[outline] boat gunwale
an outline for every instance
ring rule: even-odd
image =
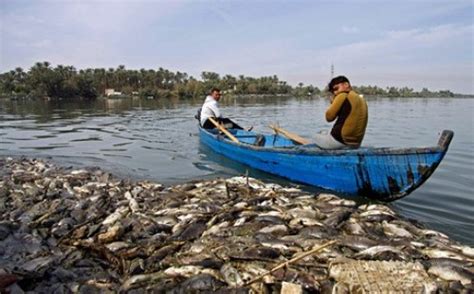
[[[237,143],[227,139],[224,135],[212,133],[203,128],[199,127],[200,130],[212,137],[216,140],[240,148],[249,149],[253,151],[260,152],[262,151],[275,153],[298,154],[306,155],[325,156],[378,156],[383,155],[387,156],[394,155],[424,154],[431,153],[444,153],[446,152],[452,138],[452,131],[444,131],[440,138],[437,146],[425,147],[394,148],[392,147],[364,147],[349,149],[340,149],[334,150],[320,149],[315,146],[311,146],[297,145],[289,147],[267,147],[257,146],[241,142]],[[445,132],[449,132],[446,135]]]

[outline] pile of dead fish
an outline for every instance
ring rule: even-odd
[[[430,283],[429,291],[474,291],[474,249],[451,240],[444,234],[425,228],[421,224],[403,219],[387,206],[378,204],[356,206],[355,202],[327,194],[314,195],[294,188],[286,188],[243,177],[196,182],[169,187],[146,181],[136,182],[118,179],[99,169],[75,169],[56,166],[41,160],[0,158],[0,291],[19,293],[28,291],[53,293],[128,292],[159,291],[174,293],[203,292],[261,293],[278,292],[336,292],[340,289],[351,289],[351,284],[341,287],[337,274],[348,272],[343,263],[330,268],[336,260],[346,259],[357,265],[366,262],[378,267],[390,264],[394,269],[409,265],[417,270],[418,275]],[[301,258],[294,258],[320,246],[325,247]],[[411,280],[410,274],[406,271],[404,279]]]

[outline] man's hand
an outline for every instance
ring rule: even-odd
[[[334,94],[330,94],[329,99],[331,104],[332,104],[335,98],[335,95]]]

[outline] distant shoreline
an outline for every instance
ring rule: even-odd
[[[303,96],[297,96],[289,94],[238,94],[240,95],[226,94],[223,99],[265,99],[274,97],[281,98],[315,99],[328,99],[328,97],[319,95]],[[444,96],[429,96],[425,97],[419,96],[411,96],[407,97],[401,96],[369,95],[363,94],[363,97],[367,99],[410,99],[408,98],[420,99],[474,99],[474,95],[456,94],[450,97]],[[49,97],[37,98],[22,96],[12,97],[4,96],[0,96],[0,100],[7,101],[67,101],[71,102],[74,101],[78,102],[79,101],[89,100],[91,99],[78,97],[74,99],[58,98],[53,99]],[[100,100],[126,100],[130,99],[149,100],[169,100],[173,98],[150,98],[128,95],[121,95],[116,97],[112,96],[113,97],[100,96],[95,99]],[[189,99],[180,97],[182,99],[187,100]]]
[[[328,93],[325,85],[319,88],[310,84],[306,85],[301,82],[293,86],[273,75],[260,77],[223,75],[213,72],[202,72],[198,79],[183,72],[174,72],[160,67],[156,70],[143,68],[139,70],[127,69],[124,65],[120,65],[116,68],[97,68],[77,69],[73,66],[61,65],[54,67],[47,61],[35,63],[30,69],[26,71],[19,67],[6,72],[0,73],[0,97],[6,97],[12,99],[78,100],[89,99],[96,99],[103,96],[112,97],[140,97],[144,99],[164,99],[168,98],[191,99],[199,99],[208,94],[211,88],[218,87],[225,95],[265,97],[274,96],[311,97],[326,97]],[[352,85],[355,91],[367,97],[372,96],[401,97],[474,97],[474,93],[468,94],[454,93],[450,90],[429,91],[426,87],[417,92],[413,88],[405,87],[383,87],[368,85]]]

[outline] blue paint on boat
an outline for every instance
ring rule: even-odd
[[[233,142],[216,130],[208,130],[200,128],[200,141],[214,151],[236,161],[257,169],[289,179],[293,181],[353,195],[358,195],[383,201],[392,201],[407,195],[426,181],[440,163],[446,153],[454,133],[448,130],[443,131],[437,146],[424,148],[379,148],[367,147],[355,149],[333,150],[323,150],[312,144],[306,145],[298,145],[289,139],[276,134],[270,135],[264,135],[242,130],[229,130],[240,142]],[[258,141],[261,146],[255,145]]]

